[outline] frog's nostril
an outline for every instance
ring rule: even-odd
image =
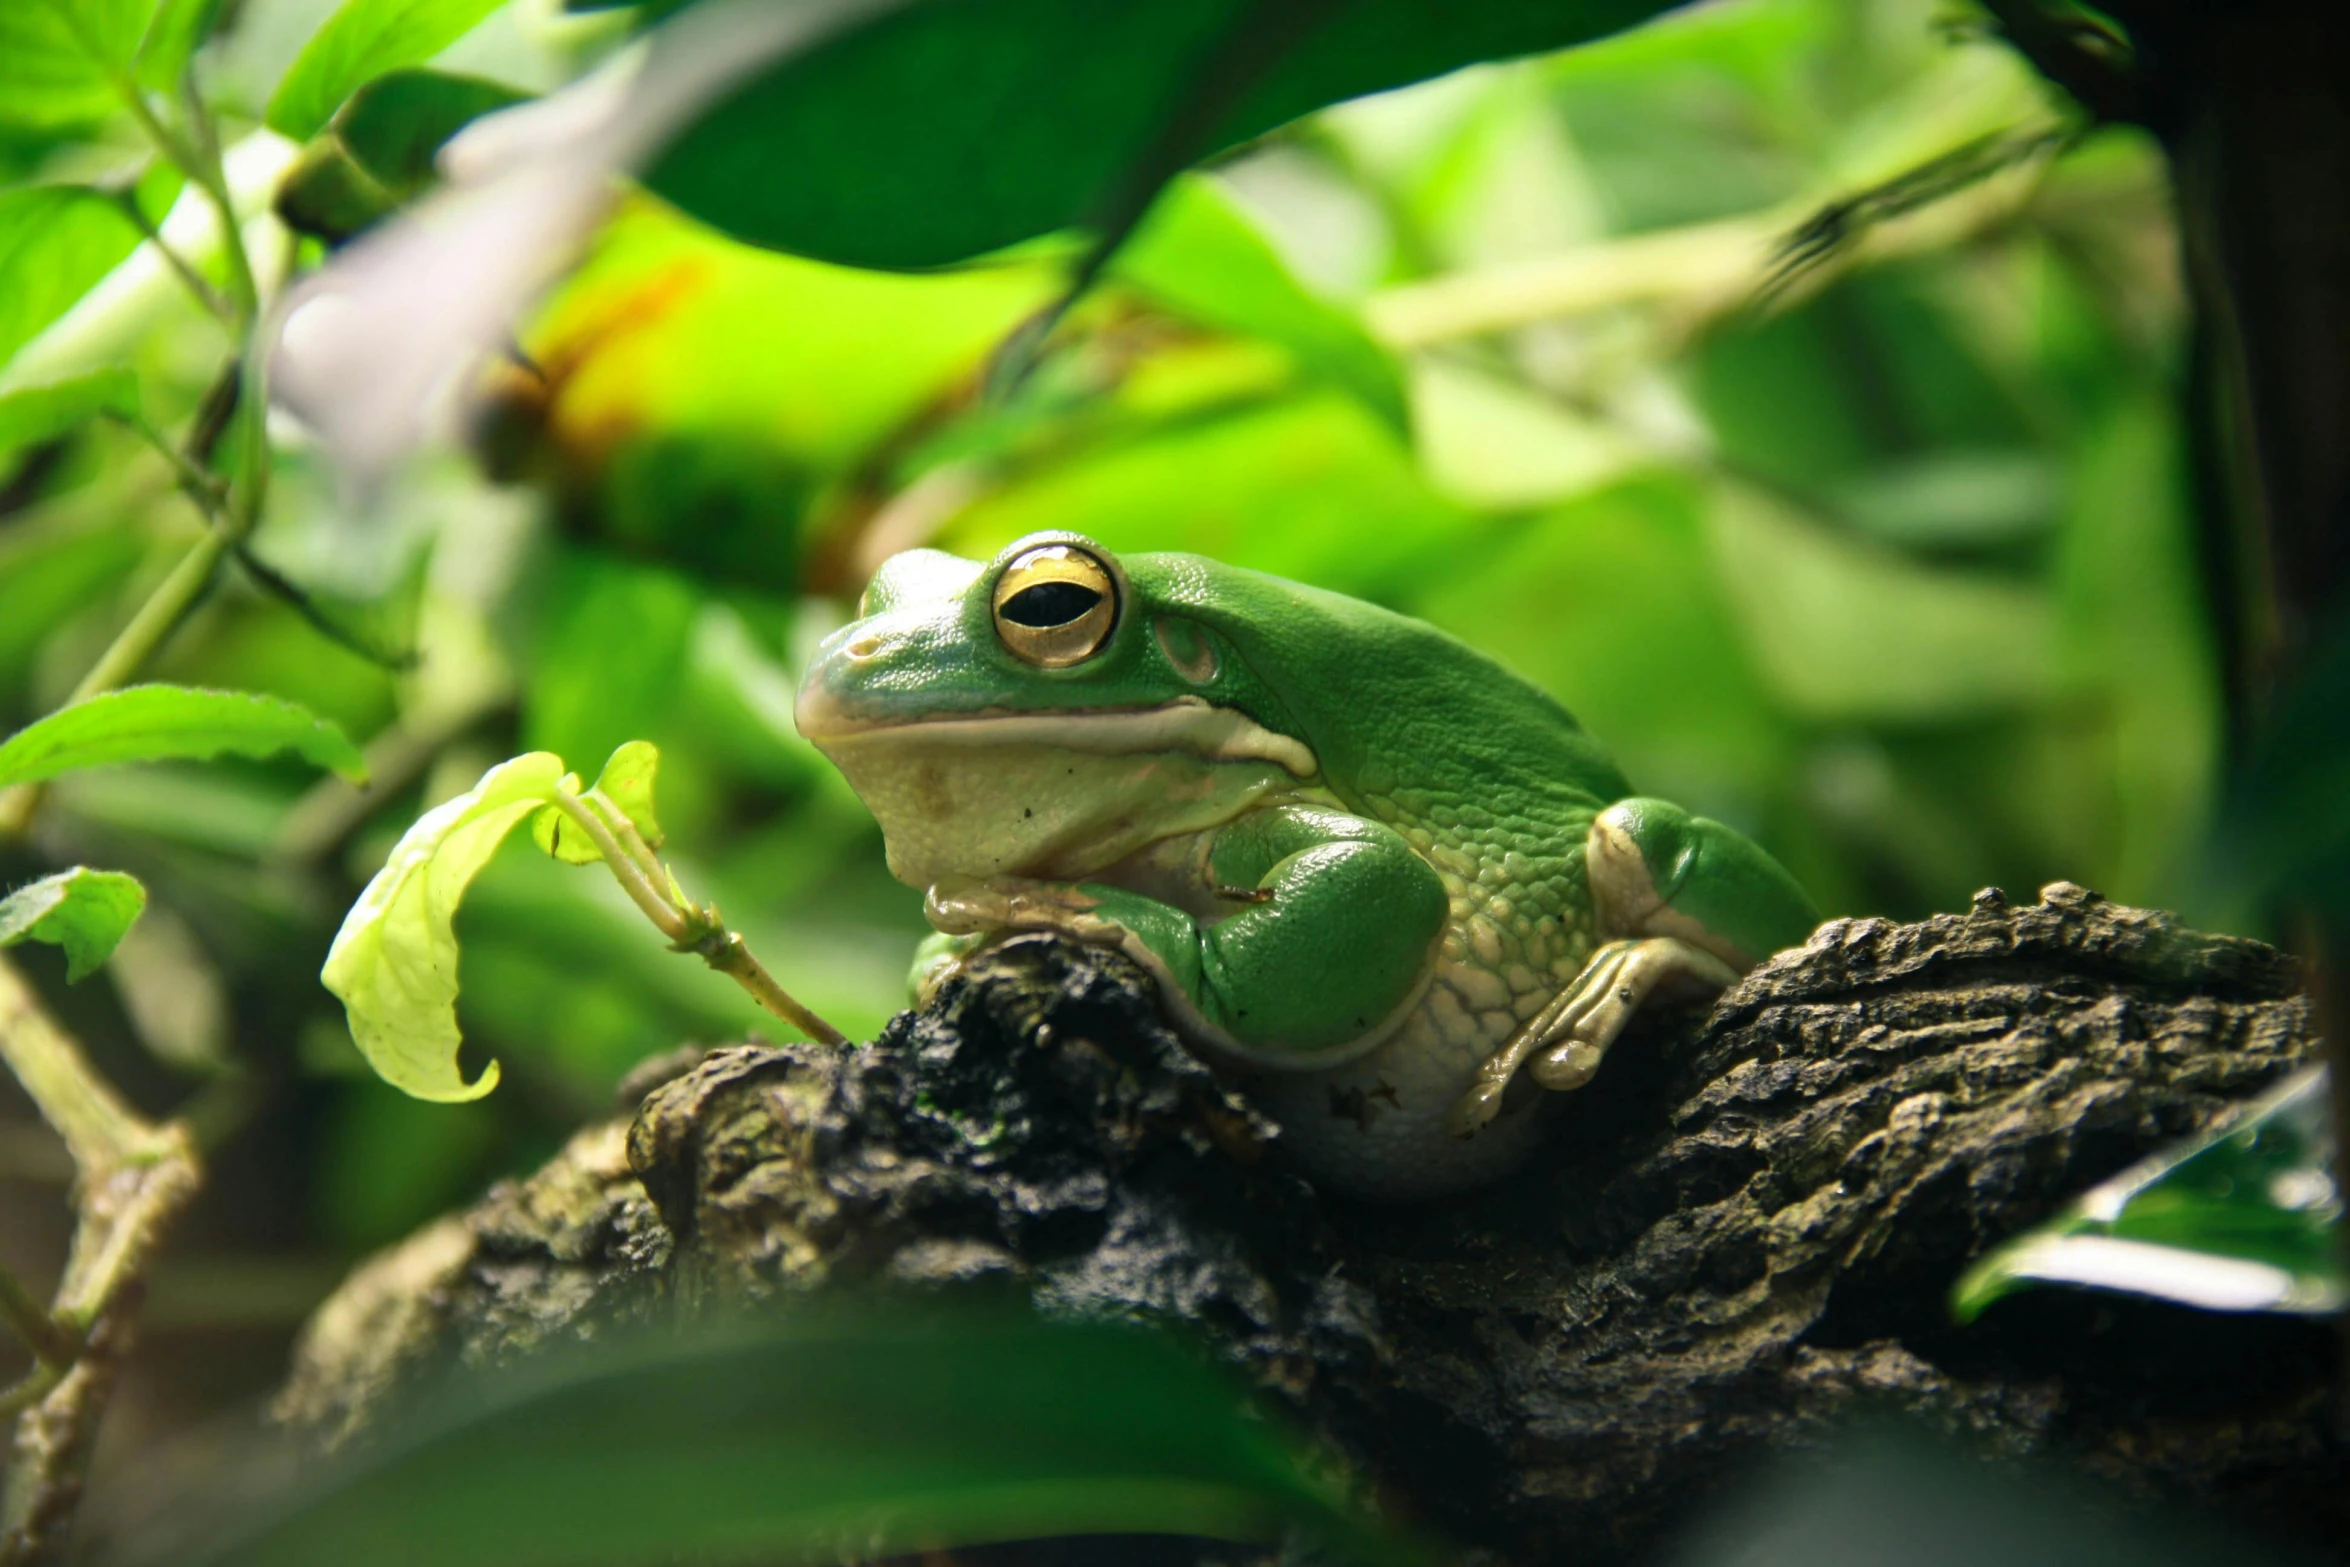
[[[886,639],[877,633],[869,633],[846,644],[843,650],[847,657],[854,659],[865,659],[873,656],[882,650]]]

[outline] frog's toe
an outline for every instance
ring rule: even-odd
[[[1457,1135],[1469,1135],[1495,1118],[1510,1081],[1522,1067],[1543,1088],[1568,1092],[1587,1085],[1598,1072],[1608,1050],[1640,1007],[1654,1000],[1697,999],[1714,994],[1735,980],[1738,972],[1716,955],[1671,936],[1613,941],[1595,951],[1572,983],[1481,1066],[1471,1087],[1449,1117]]]

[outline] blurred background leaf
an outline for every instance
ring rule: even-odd
[[[1167,1534],[1271,1544],[1289,1533],[1335,1559],[1375,1567],[1430,1559],[1391,1528],[1375,1527],[1331,1486],[1313,1476],[1227,1377],[1193,1356],[1137,1329],[1047,1322],[1014,1311],[937,1313],[868,1305],[856,1312],[796,1312],[788,1323],[679,1343],[605,1344],[548,1357],[524,1369],[452,1381],[398,1424],[322,1471],[253,1494],[260,1464],[211,1499],[213,1533],[172,1539],[127,1561],[264,1565],[270,1563],[623,1564],[675,1559],[864,1560],[1071,1534]]]

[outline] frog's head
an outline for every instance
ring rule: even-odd
[[[926,549],[894,556],[873,579],[856,620],[825,641],[800,688],[798,728],[839,767],[882,824],[893,874],[918,887],[951,875],[1013,874],[1070,879],[1097,872],[1153,840],[1213,825],[1317,772],[1317,760],[1273,694],[1210,621],[1229,570],[1199,557],[1155,554],[1124,563],[1096,542],[1068,533],[1025,537],[985,564]]]

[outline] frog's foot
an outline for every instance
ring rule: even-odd
[[[932,884],[925,896],[925,915],[936,931],[951,936],[985,936],[1017,931],[1049,931],[1097,945],[1124,946],[1127,933],[1120,925],[1098,912],[1101,899],[1075,884],[1014,877],[979,878],[955,877]]]
[[[907,979],[909,1003],[915,1006],[927,1005],[936,995],[947,979],[959,971],[967,958],[989,943],[985,933],[951,934],[935,931],[918,945]]]
[[[1574,981],[1481,1066],[1471,1087],[1451,1110],[1447,1125],[1456,1136],[1472,1136],[1499,1115],[1506,1090],[1522,1066],[1543,1087],[1555,1090],[1580,1089],[1595,1075],[1606,1052],[1637,1010],[1651,1001],[1696,1000],[1715,994],[1736,980],[1739,971],[1714,954],[1674,936],[1611,941],[1594,952]]]

